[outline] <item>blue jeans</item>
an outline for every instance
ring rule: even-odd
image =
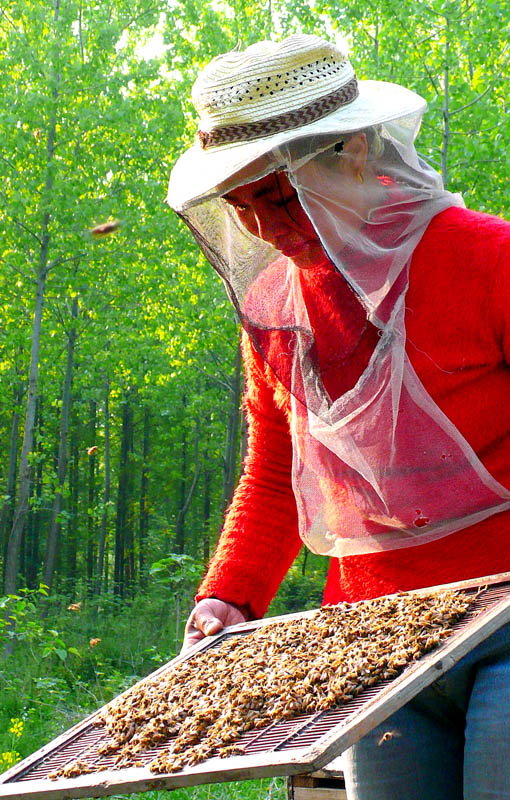
[[[413,700],[349,749],[343,757],[348,800],[510,800],[510,624],[507,624],[473,650],[448,672],[424,690]]]

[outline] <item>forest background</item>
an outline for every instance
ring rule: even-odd
[[[4,595],[0,602],[0,770],[7,767],[176,653],[195,587],[212,551],[241,467],[245,436],[241,415],[242,373],[236,320],[221,284],[182,225],[164,202],[169,170],[181,151],[193,140],[196,124],[188,93],[199,69],[213,56],[236,46],[298,32],[347,37],[358,76],[397,81],[426,96],[429,106],[418,141],[418,152],[441,172],[448,189],[462,192],[468,207],[509,217],[509,137],[508,77],[510,29],[501,0],[354,0],[341,4],[328,0],[67,0],[2,0],[0,7],[0,238],[0,551]],[[327,562],[301,552],[270,610],[278,613],[319,604]],[[256,787],[257,796],[282,790],[273,783]],[[113,233],[91,233],[106,222]]]

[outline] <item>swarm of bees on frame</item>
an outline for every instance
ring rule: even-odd
[[[115,768],[147,765],[139,757],[158,746],[165,745],[149,763],[153,773],[172,773],[201,762],[214,755],[222,757],[243,753],[240,736],[278,721],[329,709],[348,703],[367,688],[396,677],[409,665],[434,648],[451,634],[451,626],[464,616],[475,598],[461,592],[444,591],[426,595],[412,593],[322,608],[311,615],[266,624],[243,636],[231,637],[215,648],[203,651],[163,673],[142,682],[109,704],[95,722],[106,728],[106,737],[96,753],[115,757]],[[84,753],[79,760],[69,763],[49,777],[70,777],[111,767],[97,765],[97,755]]]

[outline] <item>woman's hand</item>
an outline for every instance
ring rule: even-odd
[[[207,598],[200,601],[195,607],[187,621],[181,653],[187,650],[205,637],[217,634],[225,627],[244,622],[249,619],[248,611],[226,602],[213,598]]]

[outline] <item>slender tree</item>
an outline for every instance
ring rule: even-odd
[[[87,538],[87,590],[89,594],[93,594],[93,584],[96,537],[96,522],[95,509],[96,497],[95,492],[96,470],[96,420],[97,404],[95,400],[91,398],[89,405],[88,444],[87,450],[88,458],[88,473]]]
[[[67,475],[68,453],[68,436],[71,402],[71,392],[74,363],[74,357],[77,333],[76,322],[78,315],[78,296],[73,297],[71,316],[71,326],[68,333],[66,366],[63,384],[60,420],[60,430],[57,463],[57,484],[53,502],[50,526],[47,539],[45,561],[43,571],[43,582],[50,590],[52,585],[58,543],[61,526],[60,514],[62,509],[63,490]]]
[[[104,588],[107,588],[107,579],[104,575],[107,561],[107,541],[111,487],[110,460],[110,426],[109,403],[110,385],[108,375],[104,380],[104,481],[103,508],[101,516],[100,537],[98,551],[98,560],[95,589],[95,594],[99,596]]]
[[[140,485],[139,518],[139,524],[138,547],[139,559],[138,563],[140,580],[141,585],[145,585],[146,580],[145,571],[146,547],[149,527],[149,500],[148,496],[149,482],[149,475],[148,475],[150,451],[150,428],[151,416],[149,407],[146,405],[143,410],[143,434],[142,465]]]

